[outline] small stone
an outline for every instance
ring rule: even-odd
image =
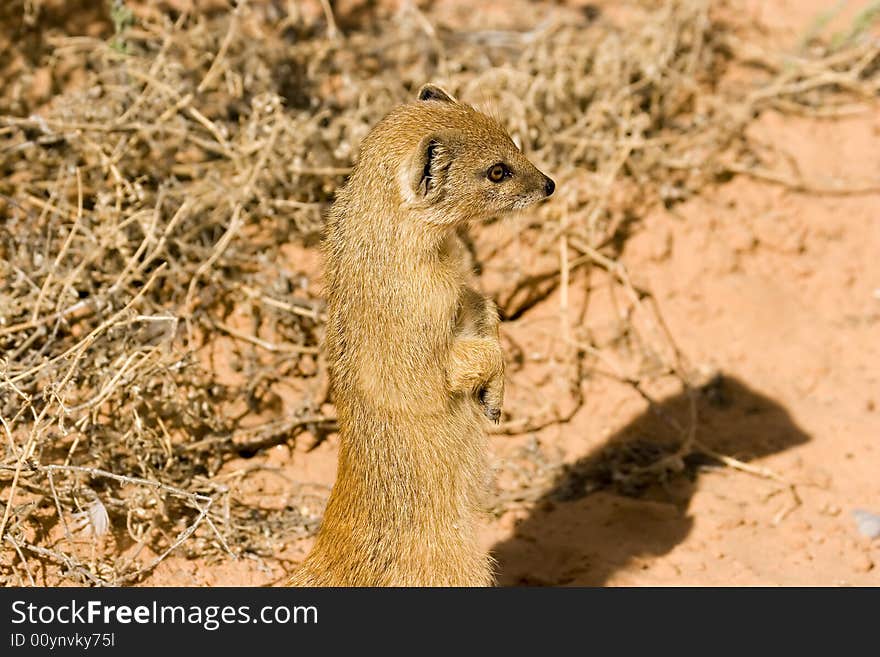
[[[542,511],[546,512],[550,512],[555,511],[556,505],[553,501],[548,499],[541,502],[540,507]]]
[[[291,454],[290,453],[290,448],[286,445],[276,445],[276,446],[268,450],[268,454],[267,465],[274,466],[282,466],[286,464],[290,461]]]
[[[673,248],[674,240],[672,232],[667,228],[657,232],[657,237],[650,254],[651,259],[655,261],[663,261],[669,259],[673,252]]]
[[[499,528],[507,532],[513,532],[522,519],[522,514],[517,510],[505,512],[499,519],[498,524]]]
[[[727,232],[727,238],[730,245],[735,251],[742,253],[753,251],[758,242],[750,226],[743,224],[736,224]]]
[[[872,570],[875,565],[869,555],[859,550],[847,558],[848,564],[856,573],[866,573]]]
[[[851,512],[857,524],[858,531],[863,535],[871,539],[875,539],[880,537],[880,515],[861,509],[856,509]]]
[[[314,376],[317,371],[317,365],[314,358],[310,355],[306,354],[299,359],[299,370],[302,375],[308,377]]]
[[[32,98],[38,102],[42,102],[50,97],[52,90],[53,83],[51,69],[47,67],[43,67],[36,70],[33,75],[30,87],[30,91]]]
[[[308,431],[304,431],[296,436],[295,447],[296,451],[301,452],[308,452],[315,448],[318,442],[317,436]]]

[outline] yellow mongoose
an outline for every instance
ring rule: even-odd
[[[478,544],[476,526],[483,511],[489,479],[485,419],[499,420],[503,395],[503,357],[498,338],[498,317],[494,304],[469,287],[465,252],[455,230],[465,223],[536,203],[553,193],[555,183],[528,161],[496,121],[461,103],[436,86],[425,85],[414,102],[393,110],[364,140],[357,165],[329,213],[324,244],[328,324],[326,346],[341,438],[337,477],[314,548],[289,583],[302,586],[488,586],[494,581],[490,556]]]

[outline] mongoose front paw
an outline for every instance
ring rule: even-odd
[[[447,371],[447,380],[450,391],[454,393],[464,393],[472,399],[479,402],[486,416],[495,423],[499,422],[504,395],[504,366],[503,355],[497,340],[493,338],[475,338],[470,337],[457,340],[453,346]]]
[[[492,391],[488,388],[484,388],[479,391],[478,399],[486,417],[494,423],[498,425],[501,415],[500,399],[497,403],[493,403],[492,396],[493,398]]]

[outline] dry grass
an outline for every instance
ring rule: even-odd
[[[517,434],[567,419],[580,406],[580,379],[599,372],[629,382],[643,394],[643,381],[673,375],[686,385],[692,377],[647,290],[636,286],[617,258],[630,226],[653,204],[673,205],[739,174],[818,193],[854,193],[870,186],[856,181],[805,181],[746,137],[746,128],[764,109],[824,115],[857,111],[880,90],[880,45],[859,29],[827,46],[814,34],[798,55],[766,52],[742,40],[722,5],[704,0],[679,0],[636,8],[624,27],[601,16],[543,23],[526,32],[453,32],[409,4],[396,15],[374,14],[356,28],[336,29],[328,2],[316,16],[279,3],[240,2],[237,9],[180,14],[133,2],[96,18],[109,26],[99,38],[72,36],[51,22],[40,2],[12,3],[2,18],[22,56],[3,71],[12,81],[0,99],[0,411],[2,499],[0,580],[13,584],[59,580],[98,585],[137,582],[174,549],[201,556],[273,555],[279,542],[314,531],[319,519],[299,502],[324,496],[304,483],[291,482],[291,503],[278,512],[254,509],[219,470],[234,456],[254,453],[307,432],[319,437],[334,428],[318,349],[323,316],[308,263],[291,262],[284,246],[315,247],[324,213],[370,126],[427,80],[439,80],[464,99],[489,105],[527,152],[557,177],[559,196],[510,236],[535,252],[536,270],[515,273],[496,297],[507,320],[521,318],[557,288],[560,294],[560,365],[570,378],[571,399],[560,408],[512,410],[499,431]],[[598,331],[574,316],[567,303],[571,286],[587,284],[590,271],[606,277],[619,296],[619,317],[612,331]],[[42,106],[28,96],[45,68],[53,81],[52,103]],[[722,84],[730,67],[750,67],[760,84]],[[692,416],[673,461],[692,451],[696,418]],[[510,245],[500,244],[480,258],[489,262]]]

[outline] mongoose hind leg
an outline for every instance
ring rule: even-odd
[[[447,367],[447,381],[450,392],[470,394],[482,405],[484,412],[489,419],[497,423],[500,419],[504,393],[504,363],[502,349],[496,337],[459,337],[453,343]]]

